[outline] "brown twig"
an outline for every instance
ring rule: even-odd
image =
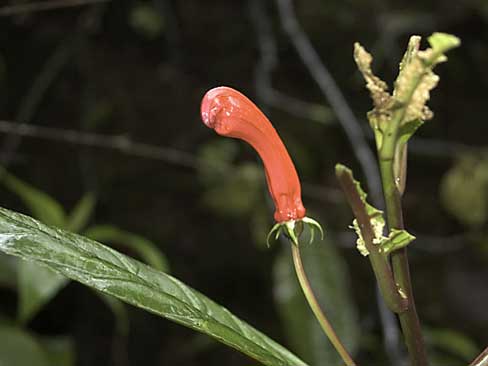
[[[11,122],[2,120],[0,123],[0,132],[28,137],[39,138],[47,140],[99,148],[115,150],[122,153],[130,155],[164,161],[186,167],[195,168],[197,164],[196,159],[193,155],[176,149],[135,142],[125,135],[110,136],[94,133],[81,132],[73,130],[54,128]]]

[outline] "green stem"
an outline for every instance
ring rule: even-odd
[[[408,260],[406,247],[396,251],[391,254],[393,271],[395,280],[406,294],[408,299],[408,306],[407,310],[399,314],[400,321],[405,340],[411,359],[412,366],[426,366],[428,363],[419,320],[416,309],[410,277]],[[387,221],[389,229],[404,229],[401,200],[401,196],[396,186],[393,167],[393,152],[386,150],[380,151],[380,168],[385,200],[386,205]]]
[[[361,197],[353,177],[351,170],[339,164],[336,167],[336,175],[353,212],[359,226],[364,243],[369,253],[370,262],[380,289],[381,294],[390,310],[396,313],[404,312],[408,306],[408,301],[401,294],[394,278],[389,261],[387,256],[380,252],[379,246],[373,243],[374,237],[374,232],[369,214],[365,203]]]
[[[347,366],[356,366],[356,364],[345,348],[344,346],[338,337],[332,326],[323,312],[316,298],[306,275],[301,258],[299,245],[291,243],[293,260],[297,276],[301,287],[306,299],[308,302],[310,307],[317,319],[324,332]]]

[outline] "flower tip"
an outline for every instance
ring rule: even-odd
[[[211,93],[213,89],[212,89],[204,95],[203,99],[202,99],[200,111],[201,113],[201,118],[203,122],[207,127],[212,128],[214,127],[215,121],[215,113],[211,113],[212,109],[212,100],[210,92]]]
[[[218,98],[221,94],[234,90],[225,86],[220,86],[208,90],[202,99],[200,111],[201,113],[201,118],[204,124],[208,127],[214,129],[216,124],[217,115],[221,107]]]

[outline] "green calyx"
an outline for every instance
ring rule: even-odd
[[[291,220],[284,222],[280,222],[275,224],[270,231],[267,236],[267,246],[271,247],[270,240],[273,236],[276,241],[282,233],[295,245],[299,246],[299,237],[303,231],[304,226],[308,227],[310,231],[310,237],[309,244],[313,243],[315,236],[315,228],[319,231],[321,235],[322,240],[324,236],[324,232],[320,224],[315,220],[309,217],[305,217],[299,220]]]

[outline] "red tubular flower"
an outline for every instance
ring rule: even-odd
[[[221,135],[241,139],[251,145],[257,152],[263,161],[269,190],[275,205],[274,219],[279,223],[304,219],[306,211],[302,203],[300,182],[294,165],[282,141],[270,122],[257,106],[245,96],[239,92],[229,87],[218,87],[208,91],[203,98],[201,105],[201,117],[204,123]]]

